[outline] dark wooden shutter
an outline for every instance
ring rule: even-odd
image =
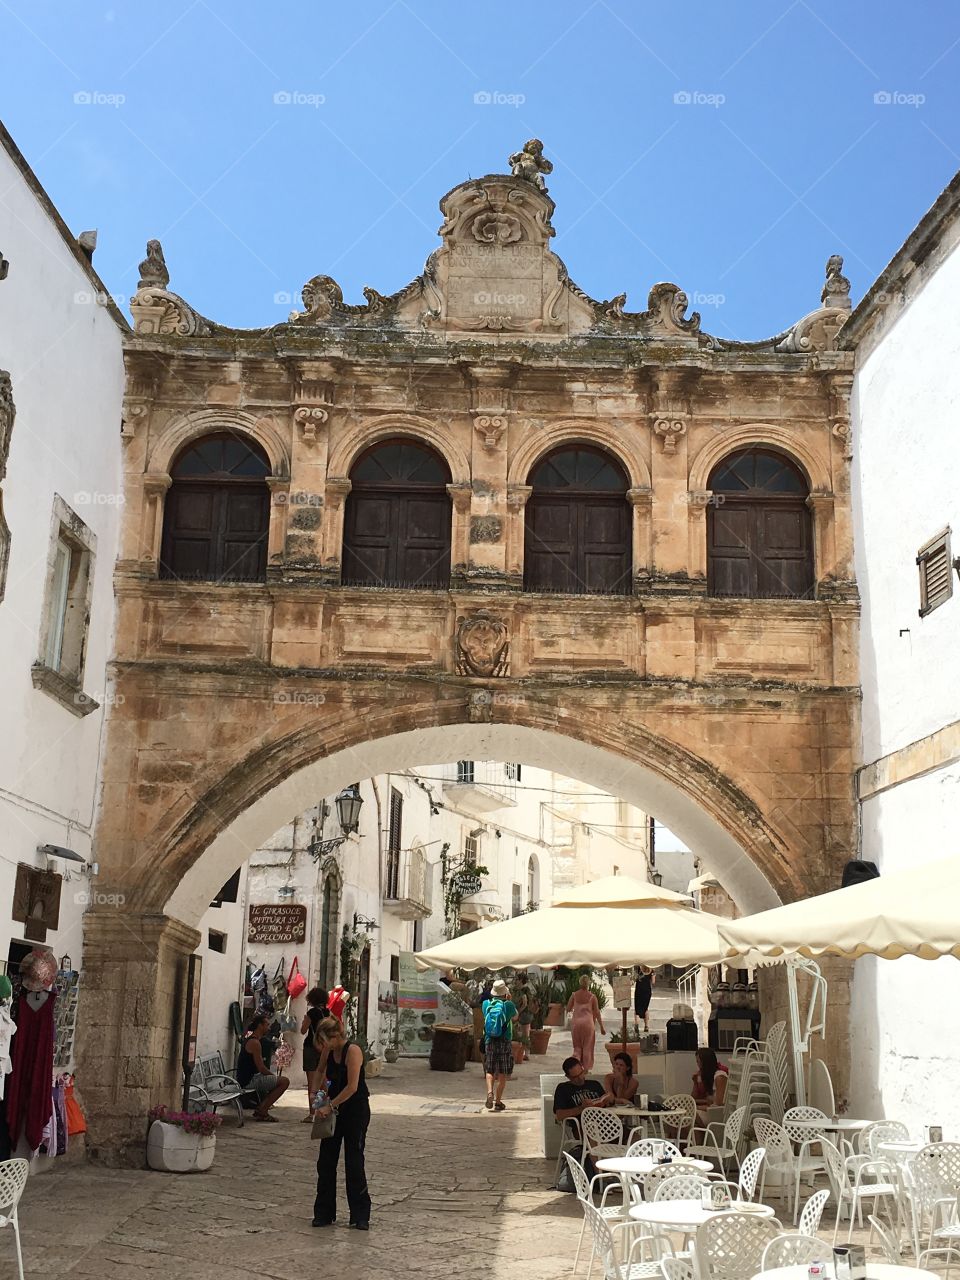
[[[919,571],[921,605],[919,613],[923,618],[952,596],[952,585],[950,551],[950,528],[948,528],[921,548],[916,560]]]

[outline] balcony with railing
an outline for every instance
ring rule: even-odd
[[[385,871],[384,894],[384,909],[406,920],[423,920],[430,916],[432,908],[432,875],[425,851],[422,847],[388,852]]]

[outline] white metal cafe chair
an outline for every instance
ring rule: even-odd
[[[765,1271],[788,1266],[803,1266],[820,1261],[827,1262],[832,1256],[832,1245],[814,1236],[797,1232],[779,1235],[768,1244],[764,1250],[761,1262],[761,1270]]]
[[[871,1158],[884,1155],[879,1149],[879,1144],[883,1142],[907,1141],[910,1136],[907,1126],[901,1122],[897,1121],[882,1120],[867,1125],[860,1133],[858,1139],[858,1148],[860,1153]]]
[[[636,1224],[627,1222],[614,1227],[602,1217],[594,1206],[584,1205],[584,1214],[592,1230],[594,1255],[600,1259],[605,1280],[658,1280],[661,1276],[660,1259],[673,1251],[668,1237],[662,1234],[635,1235]],[[633,1240],[627,1243],[632,1232]]]
[[[703,1173],[678,1173],[671,1177],[661,1180],[656,1187],[653,1196],[654,1201],[675,1200],[688,1200],[699,1199],[704,1186],[710,1185],[710,1181]]]
[[[696,1101],[690,1094],[674,1094],[663,1098],[663,1111],[659,1116],[661,1136],[675,1140],[678,1145],[683,1144],[696,1123],[697,1115]]]
[[[19,1280],[24,1280],[24,1273],[18,1217],[18,1206],[27,1182],[29,1171],[29,1161],[17,1158],[0,1163],[0,1228],[11,1227],[14,1234]]]
[[[754,1201],[761,1167],[766,1155],[766,1149],[761,1146],[750,1151],[744,1158],[741,1164],[738,1182],[740,1191],[740,1200]]]
[[[723,1124],[695,1125],[691,1131],[686,1147],[686,1155],[715,1160],[718,1169],[722,1169],[726,1162],[733,1160],[738,1168],[740,1163],[739,1150],[741,1145],[744,1121],[747,1113],[747,1105],[734,1109]]]
[[[659,1154],[669,1157],[673,1160],[682,1160],[683,1156],[678,1147],[671,1142],[660,1139],[642,1138],[630,1144],[625,1154],[629,1157],[644,1157],[653,1158]]]
[[[674,1256],[661,1259],[660,1266],[663,1280],[696,1280],[695,1266],[691,1259]]]
[[[822,1189],[813,1193],[806,1202],[799,1216],[798,1230],[800,1234],[816,1237],[825,1207],[830,1194],[829,1189]]]
[[[781,1233],[781,1227],[775,1219],[764,1218],[752,1213],[734,1212],[714,1215],[697,1228],[695,1253],[700,1280],[749,1280],[761,1271],[763,1255],[767,1245]]]
[[[691,1165],[685,1165],[682,1159],[666,1165],[657,1166],[644,1175],[640,1181],[643,1201],[649,1202],[657,1199],[657,1190],[662,1183],[678,1177],[693,1175],[707,1182],[707,1177]],[[632,1190],[634,1194],[638,1184],[632,1184]]]
[[[584,1140],[584,1153],[590,1155],[593,1159],[622,1157],[628,1152],[623,1140],[621,1120],[610,1111],[595,1107],[588,1107],[581,1112],[580,1124]]]
[[[607,1206],[605,1202],[607,1192],[612,1188],[612,1184],[604,1190],[599,1207],[593,1202],[594,1185],[602,1175],[597,1175],[593,1180],[588,1179],[585,1170],[569,1152],[563,1152],[572,1176],[578,1199],[584,1212],[584,1216],[571,1275],[576,1273],[579,1262],[583,1241],[589,1218],[586,1209],[591,1208],[598,1212],[603,1219],[609,1223],[626,1221],[622,1204]],[[588,1277],[592,1268],[594,1255],[592,1248]]]
[[[863,1214],[862,1204],[864,1200],[873,1200],[875,1212],[880,1201],[885,1200],[896,1213],[898,1200],[898,1188],[895,1171],[887,1161],[854,1157],[855,1166],[851,1169],[836,1147],[828,1141],[823,1141],[822,1148],[826,1161],[831,1188],[837,1200],[837,1211],[833,1240],[836,1244],[841,1218],[846,1207],[849,1214],[847,1244],[851,1240],[855,1217],[862,1227]]]

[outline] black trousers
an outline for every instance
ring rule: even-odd
[[[326,1222],[336,1219],[337,1173],[341,1144],[344,1149],[346,1188],[351,1222],[366,1222],[370,1220],[371,1203],[366,1180],[364,1158],[365,1138],[370,1119],[369,1102],[365,1099],[350,1103],[338,1113],[334,1136],[321,1141],[317,1164],[318,1181],[314,1212],[314,1219]]]

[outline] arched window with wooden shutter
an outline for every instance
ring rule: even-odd
[[[351,488],[345,512],[342,578],[344,585],[392,586],[419,589],[448,587],[450,578],[451,504],[447,488],[451,476],[445,461],[430,448],[414,440],[399,438],[380,442],[362,454],[350,471]]]
[[[774,450],[758,447],[736,451],[718,464],[712,472],[708,484],[712,497],[707,518],[708,556],[708,590],[711,595],[752,598],[811,598],[815,588],[812,519],[808,505],[809,485],[798,465]]]
[[[264,581],[266,574],[270,505],[270,495],[266,480],[270,472],[270,461],[256,443],[238,434],[222,432],[193,441],[181,451],[171,468],[172,483],[166,497],[159,569],[160,577],[204,581]]]
[[[532,490],[525,511],[524,590],[574,594],[629,594],[631,589],[631,509],[626,497],[629,480],[618,461],[600,449],[582,444],[568,444],[553,451],[537,462],[528,480]]]

